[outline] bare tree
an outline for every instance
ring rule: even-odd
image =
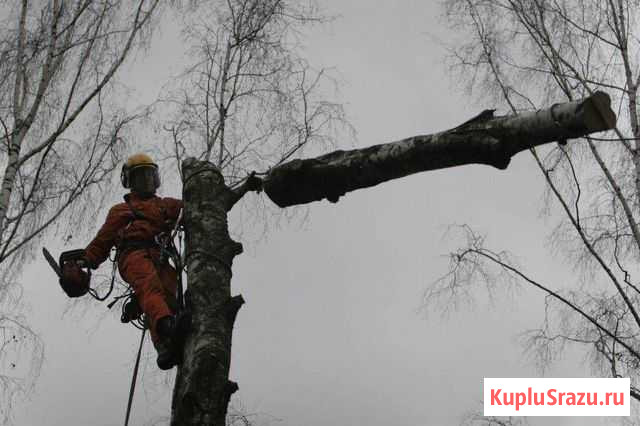
[[[494,117],[492,112],[486,112],[453,129],[432,135],[417,136],[396,142],[348,151],[337,151],[310,159],[295,159],[272,167],[266,175],[263,184],[266,194],[280,207],[307,203],[325,198],[333,202],[348,192],[418,172],[469,164],[486,164],[501,169],[507,168],[511,155],[553,141],[564,140],[611,128],[615,125],[615,114],[610,110],[609,97],[600,91],[584,100],[558,105],[550,109],[512,116]],[[182,363],[178,369],[173,397],[171,425],[224,425],[230,397],[239,387],[229,379],[232,332],[237,313],[244,301],[241,295],[231,296],[232,262],[242,251],[242,245],[230,237],[228,227],[228,213],[248,191],[261,189],[253,176],[234,189],[226,184],[222,172],[215,164],[190,157],[182,162],[185,239],[185,261],[188,279],[189,302],[193,317],[193,326],[186,338]]]
[[[576,2],[561,0],[445,0],[445,17],[461,37],[449,45],[451,68],[467,85],[468,93],[478,99],[491,98],[514,113],[527,109],[536,109],[557,99],[573,100],[604,90],[610,92],[620,116],[618,124],[604,137],[587,136],[579,143],[567,145],[562,142],[544,149],[532,148],[530,152],[547,186],[547,202],[558,208],[564,218],[550,234],[551,247],[582,273],[572,290],[559,290],[559,283],[543,283],[513,261],[505,251],[494,251],[484,245],[484,238],[467,227],[460,228],[468,244],[451,255],[451,270],[427,294],[427,301],[441,303],[443,298],[450,303],[461,294],[473,294],[473,288],[482,282],[493,289],[498,283],[523,282],[539,289],[545,294],[547,305],[543,327],[529,334],[527,343],[542,366],[548,365],[557,353],[569,344],[582,346],[601,375],[632,378],[631,396],[639,400],[638,382],[640,314],[638,310],[640,291],[635,273],[640,253],[640,234],[637,221],[640,196],[640,135],[637,106],[637,93],[640,80],[638,35],[635,31],[639,9],[636,1],[617,0]]]
[[[231,296],[232,261],[242,250],[242,245],[229,236],[227,215],[247,192],[261,187],[255,176],[245,179],[253,171],[262,171],[264,192],[281,208],[324,199],[335,202],[348,192],[418,172],[475,163],[505,169],[513,155],[553,141],[566,145],[567,140],[615,127],[616,117],[610,107],[610,97],[603,92],[593,91],[543,110],[516,108],[511,115],[495,117],[491,109],[451,130],[357,150],[335,152],[304,160],[299,158],[308,148],[332,143],[332,125],[345,123],[341,106],[321,100],[316,91],[321,85],[326,72],[313,70],[297,53],[296,42],[301,25],[320,21],[313,8],[293,5],[280,0],[228,0],[203,8],[193,2],[186,6],[185,33],[194,61],[181,77],[181,84],[164,98],[164,103],[174,107],[166,129],[171,138],[170,146],[182,175],[185,210],[186,245],[185,260],[188,274],[189,300],[193,315],[193,327],[186,340],[183,361],[178,370],[172,403],[172,425],[224,425],[229,399],[238,386],[229,380],[232,329],[236,314],[243,303],[242,296]],[[614,342],[624,349],[625,338],[613,333]]]
[[[264,179],[264,189],[268,196],[281,207],[312,202],[324,198],[335,203],[340,196],[357,189],[370,186],[413,173],[468,164],[486,164],[501,169],[507,168],[510,157],[521,151],[553,141],[564,140],[611,128],[615,125],[615,115],[609,108],[608,95],[599,92],[584,100],[558,105],[554,108],[516,116],[496,117],[485,113],[453,129],[433,135],[417,136],[396,142],[348,151],[337,151],[310,159],[297,159],[273,167]],[[185,203],[184,224],[186,230],[185,251],[190,306],[193,314],[193,326],[186,338],[182,363],[178,369],[172,404],[172,425],[224,425],[230,396],[238,389],[237,384],[229,380],[232,332],[236,314],[244,302],[241,295],[231,296],[232,261],[242,250],[242,245],[229,236],[227,216],[235,204],[249,191],[261,188],[252,177],[235,189],[227,185],[221,172],[213,163],[192,158],[183,160],[183,199]]]
[[[42,359],[42,344],[19,311],[20,288],[16,278],[25,262],[34,255],[33,246],[65,218],[70,225],[67,229],[75,232],[81,224],[80,213],[94,209],[105,192],[100,183],[106,182],[119,162],[123,140],[131,130],[131,124],[145,113],[130,114],[113,100],[118,91],[113,78],[126,59],[146,38],[160,3],[156,0],[122,1],[61,0],[1,2],[0,62],[0,158],[3,164],[0,182],[0,337],[0,385],[3,389],[0,422],[8,421],[12,401],[31,389]]]
[[[586,93],[582,98],[542,110],[497,117],[489,110],[451,130],[358,150],[340,151],[305,160],[298,159],[306,148],[332,142],[330,125],[344,122],[344,115],[339,105],[320,100],[314,91],[321,83],[324,71],[315,72],[296,54],[295,45],[302,24],[320,21],[313,8],[294,6],[283,1],[228,0],[206,9],[192,5],[184,25],[186,40],[192,47],[190,54],[194,61],[181,76],[180,84],[164,97],[163,102],[173,107],[169,124],[164,126],[170,137],[170,150],[181,172],[185,205],[185,260],[193,325],[185,343],[183,361],[178,370],[173,397],[171,423],[175,425],[221,425],[225,423],[229,399],[238,386],[229,379],[232,330],[236,315],[243,302],[242,296],[231,296],[232,259],[242,252],[242,245],[230,238],[227,214],[248,191],[258,189],[255,177],[244,179],[253,171],[262,172],[264,192],[280,207],[304,204],[325,198],[334,202],[348,192],[417,172],[474,163],[485,164],[504,170],[514,154],[553,141],[561,142],[614,127],[616,123],[609,96],[601,92]]]
[[[346,123],[341,105],[321,99],[321,89],[331,82],[325,69],[314,71],[298,51],[297,41],[304,26],[325,21],[313,5],[295,5],[279,0],[260,1],[248,0],[215,1],[213,6],[199,7],[185,14],[184,31],[185,41],[190,46],[189,57],[194,60],[177,79],[177,83],[162,100],[171,107],[171,117],[163,126],[171,136],[171,150],[179,168],[181,159],[188,155],[214,163],[232,185],[243,179],[247,170],[265,171],[269,167],[282,162],[309,146],[326,147],[332,145],[333,126]]]
[[[326,21],[313,4],[296,4],[279,0],[228,0],[206,5],[185,5],[181,13],[185,41],[189,47],[188,58],[192,61],[167,90],[160,103],[168,107],[162,126],[171,139],[165,149],[166,157],[175,159],[178,172],[184,158],[190,155],[209,162],[221,172],[230,188],[241,188],[242,182],[249,172],[258,171],[263,176],[268,169],[306,151],[309,146],[318,149],[332,146],[336,125],[348,128],[342,107],[323,98],[323,89],[334,85],[326,69],[315,70],[300,54],[299,42],[304,26]],[[174,401],[182,400],[193,391],[188,386],[190,373],[182,371],[177,375]],[[174,416],[174,423],[181,424],[184,410],[182,403]],[[202,327],[215,327],[217,315],[212,315]],[[253,206],[247,211],[264,212],[264,207]],[[190,279],[189,288],[198,288],[196,280]],[[246,422],[244,418],[236,417],[233,422]],[[195,398],[206,398],[207,391]],[[226,412],[225,402],[222,418]]]

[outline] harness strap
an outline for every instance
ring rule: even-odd
[[[133,206],[130,200],[129,196],[125,196],[124,198],[128,206],[136,219],[145,220],[149,220],[142,212],[133,207]]]

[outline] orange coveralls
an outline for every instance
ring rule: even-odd
[[[95,237],[85,249],[88,262],[94,269],[108,258],[112,246],[118,247],[118,267],[121,277],[132,286],[141,308],[148,318],[152,340],[157,343],[156,321],[162,317],[174,314],[177,274],[174,268],[167,262],[159,263],[159,248],[137,248],[127,249],[127,242],[151,242],[157,234],[173,230],[183,204],[179,199],[154,197],[143,199],[134,192],[125,195],[135,210],[143,215],[144,219],[136,217],[133,210],[126,202],[117,204],[110,209],[105,222]]]

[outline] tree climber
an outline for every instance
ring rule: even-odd
[[[44,256],[58,276],[61,287],[70,298],[81,297],[88,293],[98,300],[103,301],[109,296],[113,288],[113,276],[110,291],[102,297],[90,285],[90,269],[96,269],[108,258],[112,247],[116,248],[115,261],[121,276],[132,288],[135,295],[135,301],[123,305],[122,322],[137,321],[141,312],[145,314],[154,346],[158,352],[157,365],[166,371],[180,362],[182,335],[190,326],[190,316],[188,309],[179,314],[185,300],[176,297],[180,281],[177,271],[168,261],[169,256],[179,264],[171,238],[180,221],[183,202],[177,199],[156,197],[155,193],[160,184],[158,167],[147,154],[137,154],[130,157],[122,166],[121,177],[122,186],[132,191],[124,196],[125,202],[117,204],[110,209],[105,222],[87,248],[62,252],[58,263],[44,247]],[[263,181],[252,171],[243,182],[227,193],[227,201],[230,207],[249,191],[261,192]],[[115,298],[109,307],[118,300],[130,294]]]
[[[173,342],[176,325],[175,320],[177,272],[166,259],[161,259],[158,238],[161,234],[169,232],[174,228],[183,204],[180,199],[156,197],[156,191],[160,184],[158,167],[148,155],[140,153],[132,156],[122,165],[121,181],[124,188],[130,189],[130,193],[124,195],[125,202],[117,204],[110,209],[105,222],[85,250],[86,261],[91,268],[95,269],[108,258],[111,248],[115,246],[117,250],[116,259],[120,275],[133,289],[141,309],[146,315],[152,341],[158,353],[157,362],[160,369],[168,370],[177,364],[177,354]]]

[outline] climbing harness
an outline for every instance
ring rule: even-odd
[[[113,262],[114,268],[112,272],[112,284],[115,277],[115,269],[118,258],[131,251],[145,249],[150,259],[157,265],[158,263],[162,264],[169,259],[173,260],[178,279],[177,300],[182,299],[182,268],[179,254],[176,249],[173,239],[180,229],[180,223],[182,216],[182,210],[181,208],[178,217],[170,233],[161,233],[152,240],[129,240],[123,239],[119,245],[116,252],[116,256]],[[117,297],[107,306],[110,308],[121,299],[126,299],[122,305],[121,320],[122,323],[131,323],[138,328],[144,328],[145,325],[141,319],[143,313],[139,305],[135,294],[130,287],[128,292]],[[128,197],[124,198],[134,218],[129,223],[125,229],[129,227],[134,220],[149,220],[145,215],[134,207]],[[152,249],[159,249],[160,253],[160,257],[157,263],[150,251]],[[182,307],[179,302],[178,307]]]

